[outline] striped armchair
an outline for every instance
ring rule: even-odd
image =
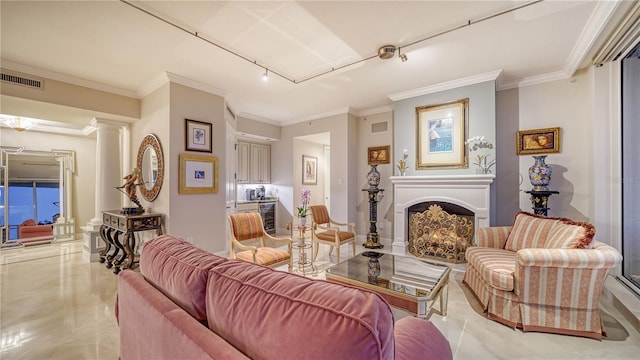
[[[477,246],[467,248],[466,255],[468,266],[463,281],[472,291],[484,308],[489,318],[509,326],[527,331],[548,332],[601,339],[605,333],[599,310],[599,297],[605,280],[610,270],[621,262],[622,258],[618,251],[606,244],[593,240],[595,229],[591,224],[575,222],[562,218],[551,218],[521,212],[516,215],[514,226],[482,228],[476,232]]]
[[[272,236],[265,232],[262,219],[259,213],[240,213],[228,215],[229,230],[230,252],[229,258],[242,260],[270,267],[277,267],[287,264],[290,273],[292,269],[292,238],[277,238]],[[286,246],[286,250],[275,247],[269,247],[265,240],[269,241],[274,245],[283,247]]]

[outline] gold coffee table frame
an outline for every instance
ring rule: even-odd
[[[451,271],[449,266],[406,256],[387,254],[371,251],[366,251],[327,269],[326,274],[327,280],[345,283],[373,291],[381,295],[393,306],[401,309],[421,318],[428,318],[435,312],[443,316],[447,315],[448,287],[449,276]],[[439,300],[439,312],[432,307]]]

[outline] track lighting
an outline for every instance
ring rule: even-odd
[[[398,52],[399,58],[400,58],[402,62],[406,62],[408,59],[406,53],[402,53],[400,47],[398,47]]]
[[[267,82],[269,79],[268,73],[268,69],[265,68],[265,72],[262,76],[262,80],[265,82]]]

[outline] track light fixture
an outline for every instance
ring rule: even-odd
[[[133,8],[173,27],[230,54],[259,67],[264,67],[265,71],[262,77],[264,81],[268,81],[268,72],[267,68],[260,64],[256,60],[249,58],[214,41],[209,39],[195,31],[189,29],[185,26],[171,20],[142,7],[130,0],[118,0],[121,2]],[[384,45],[378,49],[377,54],[372,55],[349,62],[320,72],[301,79],[295,79],[287,76],[280,72],[272,70],[273,74],[294,84],[299,84],[322,76],[375,58],[386,59],[392,58],[395,54],[396,46],[392,45]],[[409,47],[449,33],[467,27],[490,20],[497,17],[519,10],[532,5],[542,2],[544,0],[533,0],[525,2],[519,3],[512,8],[504,10],[476,19],[470,19],[460,24],[456,25],[444,30],[416,40],[408,43],[403,44],[403,47]],[[408,60],[407,55],[399,52],[399,58],[404,62]]]
[[[399,46],[398,51],[398,55],[402,62],[406,62],[408,59],[407,55],[406,54],[401,52],[401,48]]]

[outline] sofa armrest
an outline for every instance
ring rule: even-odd
[[[505,226],[501,227],[491,227],[479,228],[476,232],[476,236],[477,246],[484,247],[503,249],[505,247],[506,241],[511,230],[512,226]]]
[[[394,335],[395,341],[395,360],[422,359],[436,359],[440,360],[453,359],[451,348],[449,342],[431,321],[419,319],[414,317],[406,317],[399,320],[395,323]]]
[[[579,268],[602,269],[608,269],[616,266],[622,261],[622,257],[617,250],[610,246],[596,241],[592,249],[577,249],[539,248],[521,249],[516,254],[516,267],[537,267],[560,268]]]

